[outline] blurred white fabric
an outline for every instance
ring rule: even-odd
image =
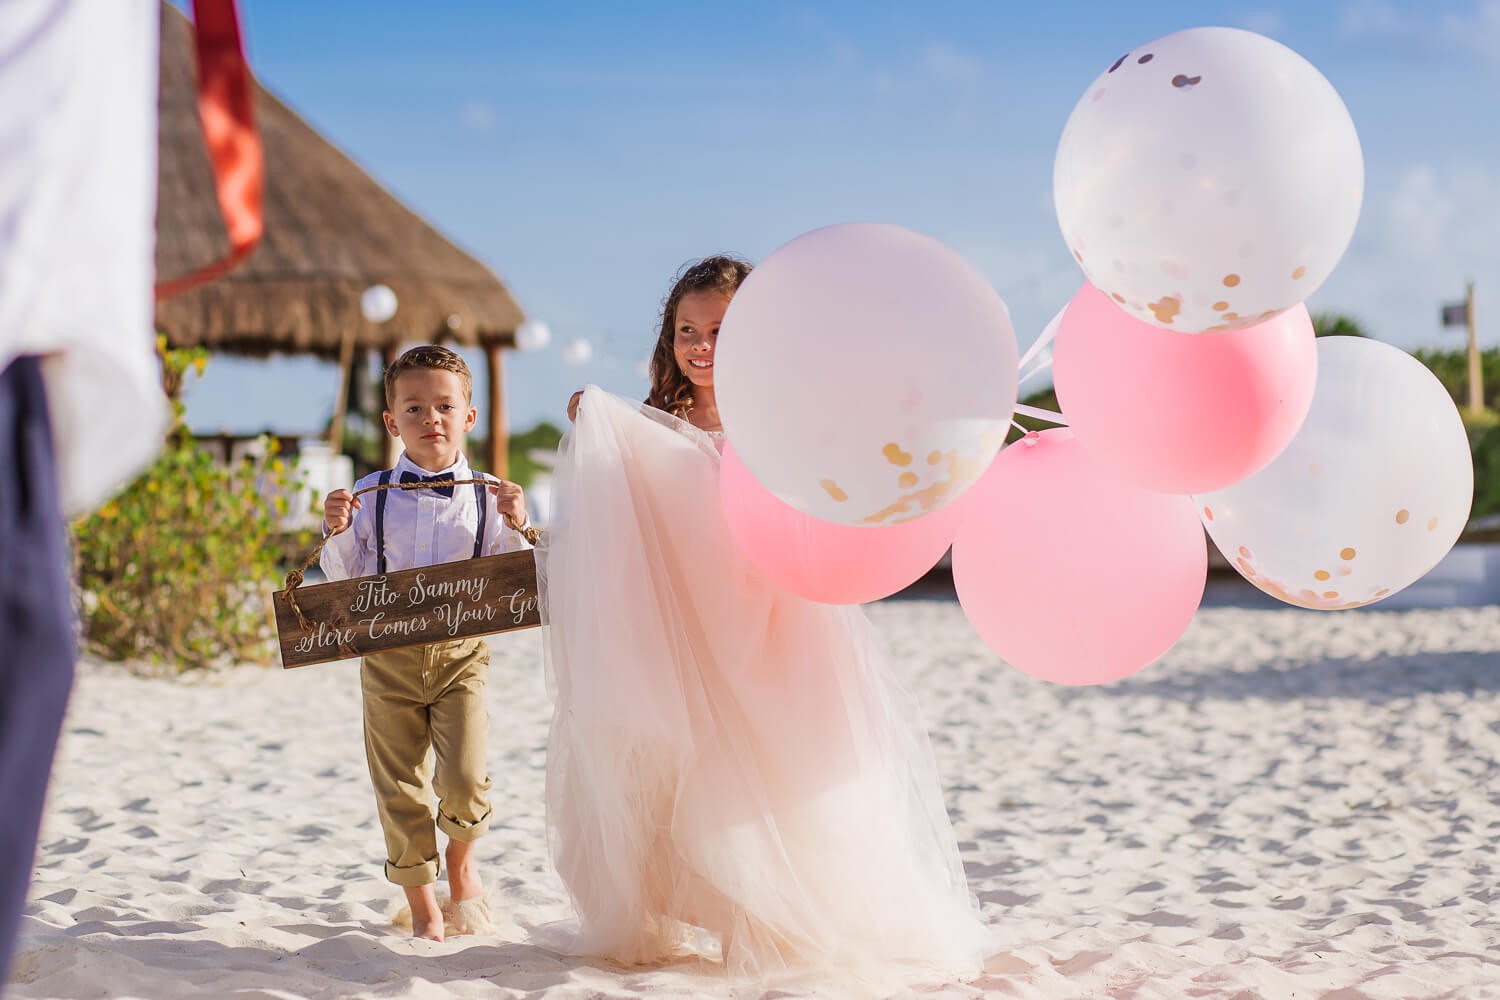
[[[554,861],[572,896],[582,924],[565,948],[630,963],[654,961],[718,937],[729,973],[767,982],[806,973],[838,982],[882,982],[917,971],[978,972],[990,940],[967,885],[917,700],[892,670],[860,608],[814,604],[776,588],[738,552],[725,525],[718,498],[720,440],[670,416],[589,387],[574,427],[561,443],[552,491],[552,523],[537,552],[556,708],[547,759],[548,822]]]
[[[43,355],[55,440],[63,512],[72,516],[102,501],[148,462],[161,447],[168,412],[154,350],[153,305],[159,22],[159,0],[5,0],[0,18],[0,370],[21,354]]]

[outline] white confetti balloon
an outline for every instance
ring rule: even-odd
[[[1131,50],[1099,76],[1075,106],[1059,142],[1054,168],[1054,201],[1064,239],[1091,282],[1134,316],[1161,327],[1188,332],[1238,328],[1260,322],[1306,299],[1330,274],[1352,237],[1362,201],[1364,174],[1360,143],[1347,109],[1329,81],[1292,49],[1252,32],[1229,28],[1195,28],[1168,35]]]
[[[806,233],[775,251],[754,269],[735,295],[726,313],[716,348],[715,393],[725,431],[745,466],[778,498],[802,512],[835,523],[872,527],[912,519],[953,501],[983,472],[1004,440],[1017,392],[1017,345],[1006,305],[985,278],[961,255],[933,238],[891,224],[844,224]]]
[[[1318,377],[1311,408],[1296,437],[1270,465],[1235,485],[1195,497],[1203,523],[1219,549],[1248,581],[1285,602],[1305,608],[1335,610],[1372,604],[1410,585],[1434,567],[1452,547],[1467,522],[1473,493],[1473,468],[1465,428],[1449,393],[1423,364],[1392,345],[1359,337],[1326,337],[1318,341]]]

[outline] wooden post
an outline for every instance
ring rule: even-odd
[[[344,330],[340,344],[339,367],[339,390],[336,396],[335,408],[329,434],[330,446],[334,455],[340,454],[348,401],[353,351],[354,333],[351,325]]]
[[[385,444],[384,451],[384,468],[394,467],[402,447],[399,438],[391,435],[385,430],[383,421],[377,418],[376,422]],[[382,349],[382,380],[386,370],[393,366],[400,354],[399,344],[389,344]],[[379,413],[385,409],[385,401],[382,388],[375,415],[379,418]]]
[[[1467,353],[1468,359],[1468,387],[1469,409],[1476,414],[1482,411],[1484,404],[1483,382],[1481,366],[1481,357],[1478,344],[1475,308],[1474,283],[1471,279],[1467,284],[1466,293],[1466,306],[1468,333]]]
[[[502,345],[492,341],[485,344],[488,379],[488,411],[489,433],[488,437],[489,459],[489,472],[503,479],[508,476],[508,433],[505,420],[503,391],[504,375]]]

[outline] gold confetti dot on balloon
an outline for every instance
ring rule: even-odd
[[[937,465],[941,463],[942,459],[942,453],[939,451],[933,451],[928,454],[927,461],[929,465]]]
[[[1378,598],[1386,595],[1390,593],[1390,588],[1382,588],[1378,590],[1374,596]]]
[[[1403,524],[1407,523],[1410,517],[1410,512],[1406,509],[1400,509],[1395,516],[1395,520],[1397,524]]]
[[[890,463],[899,466],[905,466],[910,464],[912,460],[911,454],[904,452],[897,443],[892,442],[885,445],[882,450],[883,454]]]
[[[909,488],[914,486],[919,482],[919,478],[917,474],[912,472],[905,472],[899,478],[898,483],[903,488]]]
[[[1120,304],[1124,304],[1126,301],[1125,297],[1117,293],[1111,293],[1111,298],[1115,301]]]
[[[1253,555],[1247,547],[1243,545],[1239,547],[1238,551],[1240,555],[1248,559],[1253,558]]]
[[[1203,509],[1203,513],[1205,518],[1210,521],[1214,520],[1214,515],[1210,507],[1205,506]]]
[[[1228,274],[1223,279],[1223,284],[1227,287],[1236,287],[1241,281],[1239,274]]]
[[[1236,320],[1240,317],[1237,312],[1230,311],[1223,313],[1221,318],[1225,320]]]
[[[1170,324],[1181,310],[1181,299],[1174,296],[1167,296],[1154,303],[1150,303],[1147,308],[1152,312],[1159,323]]]
[[[1306,266],[1299,266],[1292,272],[1291,276],[1292,280],[1299,280],[1306,275]]]
[[[1339,593],[1336,591],[1328,591],[1323,594],[1323,598],[1330,599],[1335,599],[1339,597]]]
[[[848,500],[848,495],[831,478],[820,481],[820,485],[831,498],[837,502],[844,502]]]
[[[1351,547],[1345,547],[1340,552],[1340,558],[1346,561],[1353,560],[1356,556],[1356,550]]]
[[[1438,525],[1438,517],[1432,517],[1427,524],[1427,530],[1432,531],[1436,529]]]
[[[1215,311],[1222,312],[1229,309],[1229,302],[1220,300],[1214,303],[1211,308]]]
[[[1331,574],[1325,570],[1319,569],[1314,574],[1315,578],[1320,581],[1325,581],[1331,579]]]

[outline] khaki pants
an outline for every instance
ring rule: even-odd
[[[491,652],[482,637],[370,654],[363,659],[361,673],[367,759],[387,848],[386,877],[399,886],[417,886],[435,882],[440,871],[431,794],[436,792],[436,825],[456,841],[474,841],[488,829],[491,811],[487,793],[491,786],[485,758],[488,717],[484,696]],[[430,790],[426,764],[429,747],[435,752]]]

